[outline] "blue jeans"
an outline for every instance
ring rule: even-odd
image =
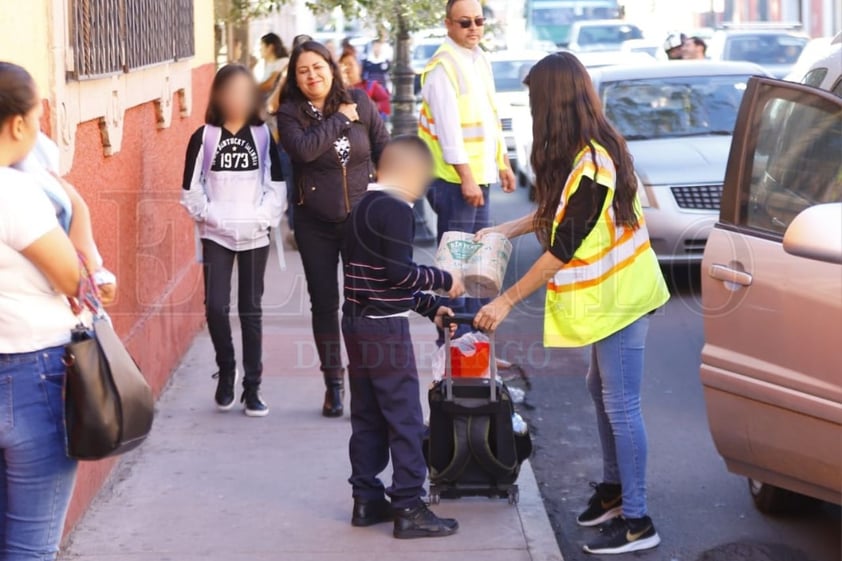
[[[0,465],[0,515],[0,558],[4,561],[52,561],[56,557],[75,480],[77,463],[66,455],[62,389],[65,371],[62,361],[63,347],[54,347],[31,353],[0,355]]]
[[[490,226],[490,190],[488,186],[481,187],[484,195],[484,202],[482,206],[476,207],[469,205],[462,196],[461,185],[445,181],[441,179],[436,179],[431,186],[427,194],[427,198],[432,209],[437,215],[437,242],[440,243],[444,233],[450,231],[476,233],[481,229]],[[455,299],[442,298],[442,305],[448,306],[456,313],[463,313],[475,315],[489,300],[466,297]],[[460,325],[455,336],[461,336],[472,329],[469,325]],[[444,339],[443,332],[439,328],[437,345],[442,346]]]
[[[586,383],[596,407],[598,429],[603,453],[603,482],[622,484],[623,515],[630,518],[637,518],[647,515],[646,491],[647,436],[641,411],[641,385],[643,376],[645,343],[649,322],[647,314],[626,327],[593,345],[591,351],[591,361]]]

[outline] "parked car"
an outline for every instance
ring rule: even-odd
[[[711,60],[736,61],[747,61],[763,66],[773,77],[782,78],[790,72],[809,40],[808,36],[802,32],[800,24],[745,24],[741,25],[729,25],[716,31],[709,42],[707,54]]]
[[[821,85],[836,89],[836,94],[803,84],[754,77],[749,81],[736,124],[726,175],[719,219],[708,240],[702,265],[702,296],[705,344],[702,352],[700,373],[712,438],[729,471],[746,476],[756,507],[765,512],[780,512],[800,503],[803,495],[837,503],[842,501],[842,302],[842,87],[842,73],[837,63],[833,75],[826,74]]]
[[[787,78],[801,83],[833,92],[837,95],[842,96],[842,31],[832,39],[822,56],[816,56],[811,63],[810,67],[799,76]]]
[[[496,90],[496,104],[509,158],[514,171],[521,179],[521,184],[524,184],[523,173],[520,169],[520,164],[525,161],[527,156],[524,151],[525,139],[531,136],[531,122],[529,114],[529,96],[523,81],[535,63],[545,57],[548,53],[541,51],[520,51],[508,50],[489,54]]]
[[[619,51],[623,43],[630,40],[643,39],[643,33],[638,27],[623,20],[582,20],[574,22],[570,29],[569,40],[563,47],[575,52],[596,51]]]
[[[592,69],[591,74],[608,118],[625,137],[635,162],[635,170],[641,182],[639,192],[653,248],[661,263],[679,265],[700,262],[708,235],[718,215],[722,186],[734,122],[748,78],[753,75],[764,75],[763,68],[749,63],[717,63],[706,61],[665,61],[633,66],[612,66]],[[527,171],[530,181],[535,181],[531,166]],[[525,151],[531,153],[531,140]]]

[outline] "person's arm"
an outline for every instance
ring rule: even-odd
[[[271,93],[273,90],[277,80],[281,74],[280,72],[273,72],[269,77],[258,85],[258,88],[261,93]]]
[[[200,127],[191,137],[187,147],[182,185],[181,203],[193,219],[200,222],[206,218],[208,210],[208,200],[202,182],[202,171],[204,156],[202,143],[204,127]]]
[[[37,267],[58,293],[73,297],[77,294],[81,277],[81,264],[77,253],[65,231],[58,224],[53,206],[38,184],[28,182],[25,174],[21,174],[21,184],[18,189],[0,195],[0,239],[12,249],[19,252]]]
[[[595,226],[608,193],[607,188],[593,182],[591,178],[583,177],[573,195],[569,198],[564,216],[558,226],[552,244],[521,279],[490,303],[482,308],[475,318],[475,326],[480,329],[491,331],[495,330],[510,312],[513,307],[550,281],[563,266],[572,259],[576,251]]]
[[[479,240],[486,235],[492,233],[498,233],[510,239],[534,232],[534,225],[535,213],[534,212],[520,218],[509,221],[499,225],[482,229],[475,235],[475,239]]]
[[[352,123],[351,119],[340,111],[309,127],[305,128],[294,114],[300,109],[294,106],[283,106],[277,115],[278,129],[282,145],[292,160],[304,163],[309,163],[316,160],[329,150],[334,150],[334,142],[351,127]]]
[[[72,214],[68,235],[75,248],[82,256],[87,270],[92,276],[102,265],[101,258],[94,239],[90,210],[87,204],[75,188],[69,182],[58,176],[54,176],[68,196],[71,202]]]

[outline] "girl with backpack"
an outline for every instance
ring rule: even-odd
[[[278,152],[268,128],[260,117],[261,100],[256,81],[248,69],[232,63],[220,69],[214,78],[204,125],[193,134],[188,145],[183,183],[182,203],[197,224],[203,266],[207,323],[215,351],[218,369],[215,399],[218,409],[226,411],[234,407],[238,376],[229,316],[232,272],[236,261],[238,276],[238,310],[242,328],[244,380],[241,398],[247,417],[267,416],[269,409],[259,392],[262,377],[262,301],[265,273],[269,252],[269,230],[278,226],[286,205],[286,197]]]

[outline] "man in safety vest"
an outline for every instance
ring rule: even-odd
[[[428,145],[434,156],[435,165],[434,174],[435,180],[428,193],[428,199],[438,218],[438,241],[447,230],[474,233],[490,225],[489,210],[489,186],[499,181],[506,192],[513,192],[517,184],[508,159],[494,97],[495,93],[491,65],[479,46],[485,21],[481,4],[476,0],[448,0],[445,20],[448,36],[429,62],[422,76],[422,104],[418,134]],[[483,303],[476,299],[465,298],[463,302],[452,302],[448,305],[456,312],[475,313]],[[440,342],[444,339],[440,330]]]

